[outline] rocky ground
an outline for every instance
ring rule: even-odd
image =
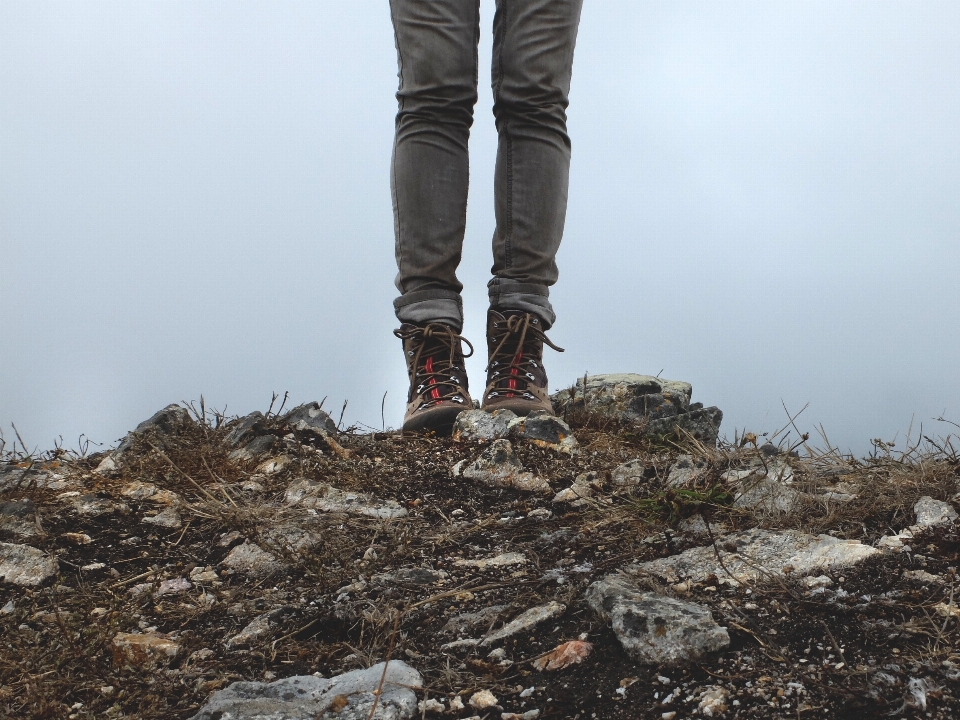
[[[201,409],[170,406],[143,423],[112,452],[83,456],[56,450],[38,458],[7,448],[0,464],[0,716],[15,718],[489,718],[805,718],[956,717],[960,702],[957,498],[960,462],[948,438],[899,449],[878,441],[873,456],[859,460],[811,447],[794,429],[717,441],[721,411],[692,404],[689,384],[624,375],[588,377],[553,398],[561,419],[468,412],[460,417],[453,439],[342,430],[317,404],[231,419]]]

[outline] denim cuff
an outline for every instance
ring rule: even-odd
[[[407,293],[395,299],[394,304],[396,317],[403,323],[411,323],[422,324],[430,322],[440,322],[449,326],[458,333],[462,331],[463,319],[462,300],[460,294],[454,291],[438,289],[427,289]]]
[[[532,313],[538,316],[543,324],[543,329],[547,330],[555,323],[556,316],[548,298],[549,290],[547,286],[499,278],[492,278],[488,284],[488,292],[491,309],[501,312],[505,310],[519,310]]]

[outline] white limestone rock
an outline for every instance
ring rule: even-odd
[[[415,690],[423,686],[421,674],[401,660],[392,660],[386,666],[381,662],[369,668],[350,672],[328,679],[311,675],[285,678],[271,683],[251,682],[236,682],[212,695],[192,720],[311,720],[330,717],[339,720],[407,720],[419,713]],[[382,689],[378,700],[374,693]],[[376,703],[376,711],[371,715]]]
[[[827,535],[814,536],[796,531],[773,532],[757,528],[720,537],[716,543],[722,554],[723,566],[718,562],[713,545],[689,549],[678,555],[647,562],[632,566],[632,570],[652,574],[673,583],[683,581],[702,582],[712,575],[731,582],[748,584],[766,580],[771,577],[788,575],[799,577],[853,566],[880,553],[877,549],[864,545],[858,541],[840,539]]]

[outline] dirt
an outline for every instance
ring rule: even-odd
[[[479,455],[482,445],[389,433],[340,432],[335,446],[307,433],[285,438],[290,464],[272,476],[257,471],[258,462],[229,461],[224,422],[192,423],[177,433],[136,439],[115,478],[93,472],[105,455],[78,457],[56,452],[42,458],[6,457],[8,463],[56,472],[66,484],[57,490],[29,485],[0,492],[0,503],[27,498],[36,505],[36,534],[28,537],[0,528],[0,541],[30,545],[57,556],[60,574],[40,589],[0,584],[0,624],[0,716],[14,718],[190,718],[213,691],[237,680],[267,680],[315,672],[327,677],[391,658],[404,659],[424,675],[427,697],[448,701],[488,688],[506,713],[539,709],[541,718],[618,718],[705,717],[700,698],[710,688],[726,689],[724,718],[818,718],[955,717],[960,703],[960,619],[955,615],[960,543],[956,529],[936,530],[911,541],[911,552],[885,554],[834,577],[830,591],[812,595],[797,578],[749,588],[710,581],[691,588],[685,598],[706,605],[731,635],[731,647],[701,663],[679,668],[643,666],[626,656],[615,636],[582,602],[588,583],[631,562],[667,556],[710,541],[680,531],[682,518],[702,515],[716,532],[754,526],[793,527],[875,543],[880,536],[910,525],[912,504],[923,493],[945,501],[957,492],[958,462],[946,453],[896,458],[798,458],[810,468],[804,482],[828,484],[840,477],[862,489],[856,501],[828,512],[812,505],[789,515],[760,517],[732,507],[717,479],[723,470],[759,456],[750,446],[714,449],[649,447],[628,429],[571,419],[581,448],[574,456],[516,442],[520,462],[560,491],[587,470],[604,474],[630,459],[642,457],[648,470],[641,485],[618,495],[608,486],[581,509],[509,489],[478,486],[450,474],[452,464]],[[306,511],[283,502],[286,486],[300,476],[399,503],[409,514],[394,520]],[[489,658],[490,648],[440,649],[460,636],[446,628],[452,617],[504,605],[462,636],[478,638],[530,608],[554,600],[567,606],[562,616],[502,644],[507,662]],[[112,643],[117,633],[159,632],[180,646],[175,658],[156,666],[116,661]],[[668,469],[680,450],[701,452],[715,472],[697,493],[677,494],[664,487]],[[272,550],[286,567],[263,578],[231,573],[220,564],[231,550],[247,540]],[[120,494],[133,481],[150,482],[181,497],[182,527],[166,528],[141,522],[164,506]],[[538,672],[532,661],[562,643],[582,637],[594,645],[585,661],[561,670]],[[225,644],[256,617],[278,609],[269,633],[242,648]],[[527,563],[479,569],[456,564],[458,560],[489,558],[507,552],[522,553]],[[101,514],[79,514],[74,492],[97,499]],[[157,596],[162,580],[188,579],[191,588]],[[297,546],[297,535],[276,536],[293,526],[310,531],[313,547]],[[197,568],[215,570],[217,579],[189,580]],[[401,567],[435,570],[385,579]],[[470,706],[442,718],[478,715]],[[487,709],[479,717],[499,718],[502,710]]]

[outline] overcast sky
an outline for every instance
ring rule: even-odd
[[[48,449],[59,435],[73,448],[80,433],[109,444],[168,402],[200,398],[233,414],[266,409],[274,390],[298,402],[324,398],[336,416],[349,399],[345,420],[379,428],[384,391],[387,427],[401,424],[406,380],[392,313],[394,258],[388,171],[396,102],[396,58],[387,0],[271,2],[47,2],[0,0],[0,422],[10,445],[12,421],[29,444]],[[568,120],[573,147],[569,212],[553,301],[559,317],[550,337],[568,351],[547,356],[552,388],[566,387],[585,372],[639,372],[692,382],[695,400],[724,409],[723,432],[775,430],[808,402],[800,427],[822,424],[835,444],[862,454],[872,438],[901,438],[910,424],[944,435],[940,414],[960,423],[960,2],[907,2],[648,2],[639,0],[584,0]],[[481,349],[493,216],[492,180],[496,143],[488,78],[493,1],[483,0],[480,97],[471,144],[472,182],[463,265],[467,334]],[[483,384],[483,350],[468,365],[475,390]]]

